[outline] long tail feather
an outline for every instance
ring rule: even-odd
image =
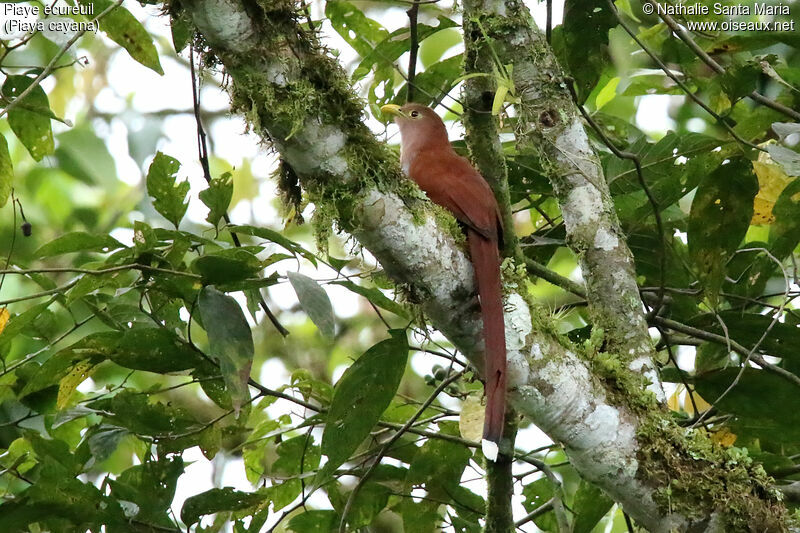
[[[497,242],[490,240],[470,229],[468,233],[468,240],[476,277],[483,321],[485,372],[486,406],[484,428],[484,440],[498,445],[502,434],[505,414],[506,376],[506,354],[505,331],[502,302],[502,291],[500,273],[500,262]]]

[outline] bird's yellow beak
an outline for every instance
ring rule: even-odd
[[[393,115],[402,117],[406,116],[404,112],[400,109],[400,106],[393,104],[387,104],[380,108],[382,113],[385,114]]]

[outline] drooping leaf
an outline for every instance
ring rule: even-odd
[[[207,286],[201,292],[198,299],[198,309],[208,336],[211,356],[218,362],[235,411],[237,415],[242,405],[250,399],[248,384],[254,353],[254,345],[250,328],[239,304],[231,297],[217,290],[212,286]]]
[[[4,206],[9,198],[12,187],[13,179],[13,166],[8,148],[7,142],[4,136],[0,133],[0,209]]]
[[[715,299],[724,277],[725,264],[744,237],[751,220],[753,211],[753,200],[758,191],[758,183],[750,161],[743,158],[735,158],[705,177],[699,186],[692,204],[687,232],[689,253],[698,271],[698,275],[705,284],[709,297]]]
[[[149,168],[146,180],[148,194],[153,198],[153,207],[177,228],[186,211],[188,204],[185,200],[190,188],[188,181],[176,182],[177,174],[181,164],[175,159],[158,151]]]
[[[175,51],[179,53],[188,45],[193,33],[193,27],[185,12],[181,11],[177,17],[175,16],[171,17],[170,25],[171,29],[172,40]]]
[[[209,208],[209,213],[206,219],[215,228],[226,213],[233,195],[233,187],[232,174],[228,171],[219,176],[212,178],[208,188],[199,193],[199,197],[204,204]]]
[[[52,257],[58,255],[77,252],[100,252],[107,253],[120,248],[124,247],[121,243],[109,235],[92,234],[80,231],[76,231],[62,235],[40,247],[34,254],[38,258]]]
[[[41,86],[37,86],[8,112],[8,121],[14,134],[27,149],[33,159],[40,162],[44,156],[52,154],[54,150],[54,142],[51,124],[52,110],[51,112],[48,98]],[[8,76],[2,88],[5,97],[13,101],[34,82],[34,78],[26,76],[15,75]]]
[[[205,492],[192,496],[185,501],[181,511],[181,520],[189,526],[198,522],[202,516],[223,511],[235,511],[257,506],[266,500],[269,496],[263,491],[259,491],[250,493],[237,491],[229,487],[211,489]]]
[[[329,297],[323,288],[314,280],[302,274],[293,272],[287,272],[287,276],[298,297],[301,306],[323,335],[329,338],[333,338],[335,331],[335,324],[332,306]]]
[[[553,36],[554,46],[566,60],[569,70],[577,85],[579,98],[583,101],[593,89],[610,60],[608,49],[608,31],[617,25],[617,18],[607,4],[597,3],[590,0],[567,0],[564,5],[564,18],[560,31],[556,31]],[[592,46],[586,46],[586,42],[591,42]]]
[[[573,533],[590,533],[601,519],[606,515],[613,505],[614,501],[595,485],[581,479],[572,507],[575,517],[573,528]]]
[[[327,456],[328,461],[317,477],[317,486],[328,480],[328,476],[347,460],[366,437],[389,405],[399,386],[407,362],[408,346],[404,331],[393,330],[391,338],[380,342],[369,349],[347,369],[335,387],[334,396],[328,414],[322,440],[322,453]]]
[[[99,28],[112,40],[124,48],[134,60],[159,74],[163,75],[163,70],[160,64],[159,55],[152,38],[149,33],[135,17],[126,8],[118,6],[99,20]],[[79,0],[82,5],[93,5],[95,15],[99,15],[114,4],[111,0]]]
[[[116,164],[105,143],[89,126],[78,126],[57,135],[58,145],[55,154],[59,168],[79,180],[87,184],[108,187],[115,186],[118,182]]]

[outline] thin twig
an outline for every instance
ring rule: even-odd
[[[413,424],[432,403],[445,388],[458,379],[467,371],[463,370],[452,375],[446,379],[439,385],[411,418],[384,445],[369,468],[360,479],[349,496],[343,511],[339,529],[340,533],[346,533],[347,529],[347,516],[355,500],[355,497],[371,474],[395,442],[410,429]]]
[[[655,11],[664,22],[681,41],[694,52],[697,57],[719,74],[724,74],[727,70],[715,60],[694,41],[687,31],[682,28],[670,15],[663,11],[658,2],[654,0],[645,0],[654,7]],[[751,99],[763,105],[781,113],[795,120],[800,121],[800,113],[780,103],[768,98],[754,90],[747,96]]]
[[[9,112],[37,87],[41,84],[42,80],[46,78],[53,71],[56,64],[60,59],[88,30],[88,28],[77,32],[56,54],[37,77],[33,81],[33,82],[2,110],[0,110],[0,119]],[[96,23],[110,12],[122,4],[122,0],[117,0],[91,21]]]
[[[194,63],[194,49],[190,46],[190,72],[192,84],[192,90],[194,114],[197,130],[197,139],[199,159],[203,170],[203,175],[207,183],[211,185],[212,180],[210,170],[208,156],[209,158],[206,135],[202,123],[200,107],[200,94],[197,82]],[[289,331],[279,322],[277,318],[268,307],[264,298],[259,289],[258,294],[260,306],[269,320],[283,337],[289,336]],[[234,246],[238,248],[242,248],[242,244],[237,234],[231,228],[231,220],[226,210],[222,215],[232,239]]]
[[[418,30],[418,24],[419,0],[414,0],[413,4],[406,12],[409,19],[410,37],[409,60],[408,67],[407,90],[407,102],[413,102],[415,95],[415,86],[414,82],[416,74],[416,66],[419,47]]]
[[[608,4],[618,20],[619,24],[634,41],[659,67],[669,78],[673,80],[688,97],[704,110],[729,132],[732,137],[742,144],[758,151],[765,151],[764,149],[742,138],[730,125],[727,121],[712,109],[690,90],[682,80],[672,72],[669,68],[637,35],[623,20],[615,5],[613,0],[607,0]]]
[[[637,178],[642,189],[645,193],[654,215],[661,250],[659,264],[659,286],[656,303],[652,307],[646,318],[657,315],[662,308],[664,296],[664,289],[666,282],[666,255],[667,249],[666,236],[658,202],[644,178],[641,161],[637,155],[631,152],[618,149],[580,103],[572,82],[568,80],[567,87],[576,106],[585,119],[601,138],[606,146],[619,158],[630,160],[635,166]]]

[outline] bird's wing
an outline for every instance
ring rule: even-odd
[[[492,191],[485,179],[473,168],[467,160],[452,152],[447,154],[428,152],[422,152],[415,158],[409,170],[409,175],[426,193],[432,201],[450,210],[459,221],[471,228],[485,238],[500,241],[502,230],[498,207]]]

